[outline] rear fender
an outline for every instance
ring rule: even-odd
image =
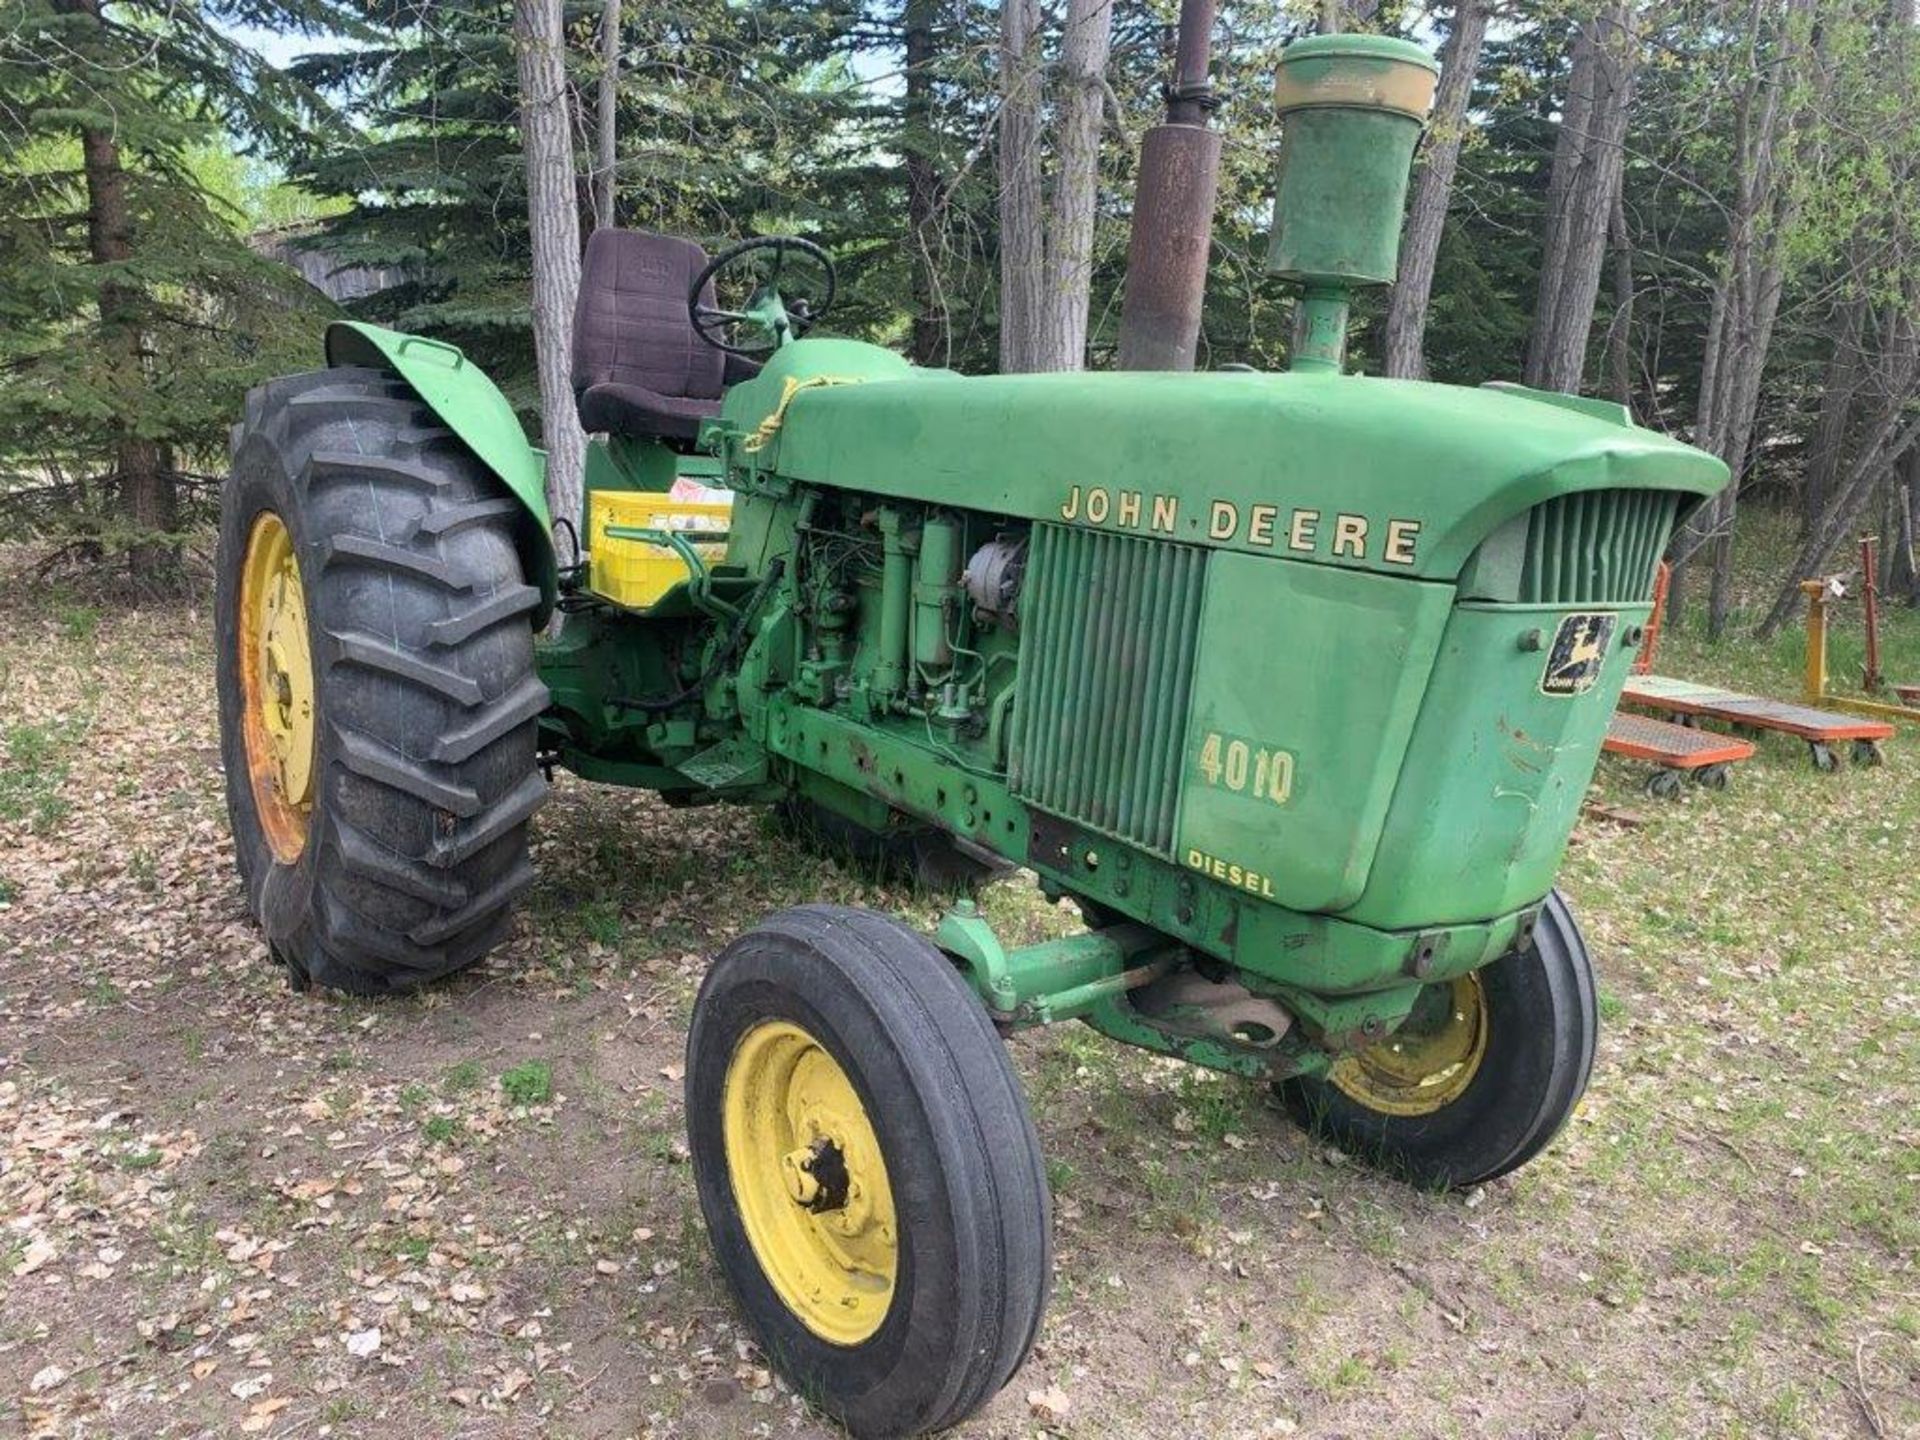
[[[534,624],[544,625],[557,598],[557,564],[544,485],[545,453],[530,444],[510,403],[488,376],[452,344],[360,322],[335,322],[326,331],[326,358],[329,366],[370,366],[394,371],[498,478],[524,507],[529,523],[519,527],[521,556],[529,578],[538,585],[543,600]]]

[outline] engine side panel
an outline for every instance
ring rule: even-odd
[[[1179,858],[1182,864],[1273,903],[1305,911],[1341,911],[1365,888],[1453,599],[1453,588],[1231,554],[1215,554],[1209,567],[1190,717],[1180,757]]]

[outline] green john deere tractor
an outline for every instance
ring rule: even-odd
[[[416,987],[482,958],[532,877],[526,837],[552,765],[690,806],[726,801],[782,805],[826,839],[955,885],[1016,865],[1085,913],[1084,934],[1010,948],[962,894],[928,937],[879,914],[814,904],[773,915],[714,961],[691,1019],[685,1102],[696,1181],[716,1256],[769,1354],[797,1389],[864,1436],[933,1430],[968,1415],[1006,1383],[1032,1345],[1049,1285],[1049,1197],[1039,1148],[1002,1035],[1077,1019],[1116,1039],[1276,1087],[1291,1111],[1350,1151],[1427,1185],[1471,1185],[1540,1153],[1579,1100],[1595,1054],[1596,987],[1578,927],[1552,884],[1649,604],[1654,567],[1676,521],[1726,479],[1717,460],[1633,426],[1620,407],[1514,387],[1456,388],[1340,374],[1349,290],[1391,278],[1410,153],[1433,92],[1432,63],[1404,43],[1334,36],[1297,44],[1280,69],[1286,125],[1272,266],[1302,285],[1303,336],[1292,372],[963,377],[913,367],[873,345],[804,335],[832,303],[833,266],[803,239],[757,238],[712,258],[670,237],[600,231],[589,244],[576,327],[576,389],[590,447],[583,514],[547,515],[541,461],[493,384],[449,345],[351,323],[328,332],[328,369],[275,381],[250,396],[224,498],[218,601],[223,746],[237,854],[253,911],[294,979],[370,994]]]

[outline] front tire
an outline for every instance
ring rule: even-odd
[[[547,694],[534,672],[531,620],[539,595],[525,580],[515,540],[520,506],[478,460],[402,383],[378,370],[341,368],[276,380],[250,394],[223,497],[216,594],[217,676],[228,803],[237,859],[250,907],[294,980],[366,995],[411,989],[476,962],[504,935],[513,900],[531,881],[526,822],[546,790],[535,764],[535,728]]]
[[[883,916],[844,907],[813,905],[783,911],[727,948],[701,985],[689,1036],[686,1103],[696,1187],[719,1265],[770,1359],[800,1394],[862,1437],[920,1434],[956,1424],[1002,1389],[1032,1347],[1050,1285],[1050,1204],[1042,1160],[1017,1076],[980,1002],[927,939]]]
[[[1368,1051],[1339,1061],[1326,1076],[1284,1081],[1278,1091],[1294,1118],[1352,1155],[1431,1188],[1463,1188],[1495,1178],[1526,1164],[1546,1147],[1570,1116],[1590,1080],[1598,1032],[1597,990],[1588,952],[1572,913],[1556,890],[1541,910],[1530,944],[1459,980],[1429,986],[1400,1032]]]

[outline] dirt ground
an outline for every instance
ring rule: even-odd
[[[0,555],[0,1433],[57,1436],[730,1436],[831,1434],[763,1367],[709,1261],[686,1162],[679,1100],[684,1020],[705,958],[771,908],[817,897],[927,913],[801,852],[748,811],[669,812],[647,798],[562,779],[537,828],[541,882],[510,943],[478,972],[413,1000],[378,1005],[290,992],[245,916],[225,831],[204,602],[144,608],[43,584]],[[1592,1091],[1560,1142],[1522,1174],[1463,1195],[1420,1194],[1378,1177],[1294,1129],[1250,1088],[1119,1049],[1078,1027],[1014,1041],[1058,1197],[1056,1295],[1035,1356],[965,1436],[1916,1437],[1920,1425],[1920,732],[1881,769],[1815,777],[1799,748],[1773,743],[1727,793],[1643,802],[1629,766],[1604,768],[1602,794],[1646,813],[1645,825],[1584,824],[1565,877],[1600,964],[1606,1025]],[[990,906],[1014,930],[1037,933],[1073,920],[1006,882]]]

